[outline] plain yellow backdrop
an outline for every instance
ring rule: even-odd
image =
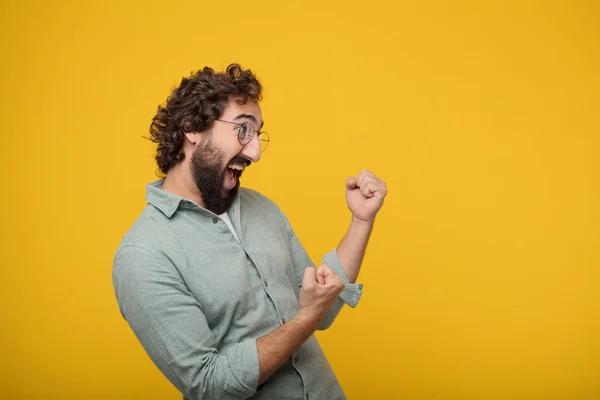
[[[314,260],[336,245],[351,220],[344,199],[344,179],[366,167],[386,180],[390,192],[378,220],[359,279],[364,285],[363,299],[356,309],[345,308],[332,328],[317,335],[350,399],[600,399],[600,122],[600,7],[597,1],[531,1],[389,2],[315,1],[299,2],[17,1],[0,2],[1,163],[2,167],[0,399],[179,399],[179,394],[153,365],[118,312],[111,281],[112,258],[120,240],[145,205],[145,184],[155,178],[154,145],[143,139],[156,108],[183,76],[206,65],[221,69],[235,61],[255,71],[265,85],[263,113],[272,141],[262,160],[244,173],[243,185],[257,189],[279,203]]]

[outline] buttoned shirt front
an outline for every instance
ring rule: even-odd
[[[113,268],[113,282],[121,312],[153,361],[162,372],[183,394],[185,399],[344,399],[344,394],[315,337],[311,335],[283,366],[261,386],[257,387],[260,372],[256,339],[267,334],[293,318],[299,309],[299,294],[305,267],[314,265],[294,233],[286,217],[274,203],[255,191],[241,187],[228,212],[239,242],[222,219],[195,203],[161,189],[163,180],[147,185],[147,206],[123,239],[116,253]],[[346,286],[319,328],[324,330],[331,324],[344,304],[356,306],[362,293],[362,285],[350,284],[334,250],[324,256],[323,261],[345,280]]]

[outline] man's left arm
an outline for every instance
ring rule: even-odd
[[[375,216],[380,209],[387,191],[385,184],[369,171],[362,171],[356,178],[352,177],[347,179],[346,186],[346,197],[349,209],[352,213],[352,223],[337,248],[324,255],[322,262],[330,267],[346,282],[346,286],[318,328],[318,330],[326,329],[331,325],[345,303],[354,308],[358,303],[362,294],[362,286],[355,283],[365,251],[369,237],[373,227]],[[301,284],[304,270],[307,266],[316,265],[309,259],[308,255],[296,236],[287,218],[281,213],[288,233],[293,261],[296,271],[296,281]]]
[[[347,276],[350,283],[356,282],[370,235],[372,231],[376,216],[382,205],[387,192],[387,188],[385,183],[371,172],[366,170],[362,170],[357,177],[349,177],[346,182],[346,199],[348,207],[352,214],[352,220],[349,228],[337,248],[337,256],[342,267]]]

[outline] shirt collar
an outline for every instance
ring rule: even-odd
[[[146,185],[146,201],[158,209],[170,219],[183,204],[188,204],[193,207],[214,215],[211,211],[205,209],[197,204],[178,195],[162,190],[164,179],[160,179]],[[233,212],[239,223],[239,190],[232,205],[228,210],[229,212]]]
[[[185,199],[182,197],[162,190],[162,186],[164,182],[164,179],[159,179],[146,185],[146,198],[147,202],[155,207],[165,214],[169,218],[171,218],[181,203]]]

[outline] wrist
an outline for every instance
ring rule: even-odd
[[[375,217],[373,217],[369,219],[362,219],[358,217],[353,214],[352,216],[351,225],[361,228],[373,229],[372,228],[373,226],[375,221]]]
[[[311,312],[305,309],[301,308],[294,318],[300,326],[304,327],[308,329],[312,332],[316,329],[320,322],[319,317],[316,312]]]

